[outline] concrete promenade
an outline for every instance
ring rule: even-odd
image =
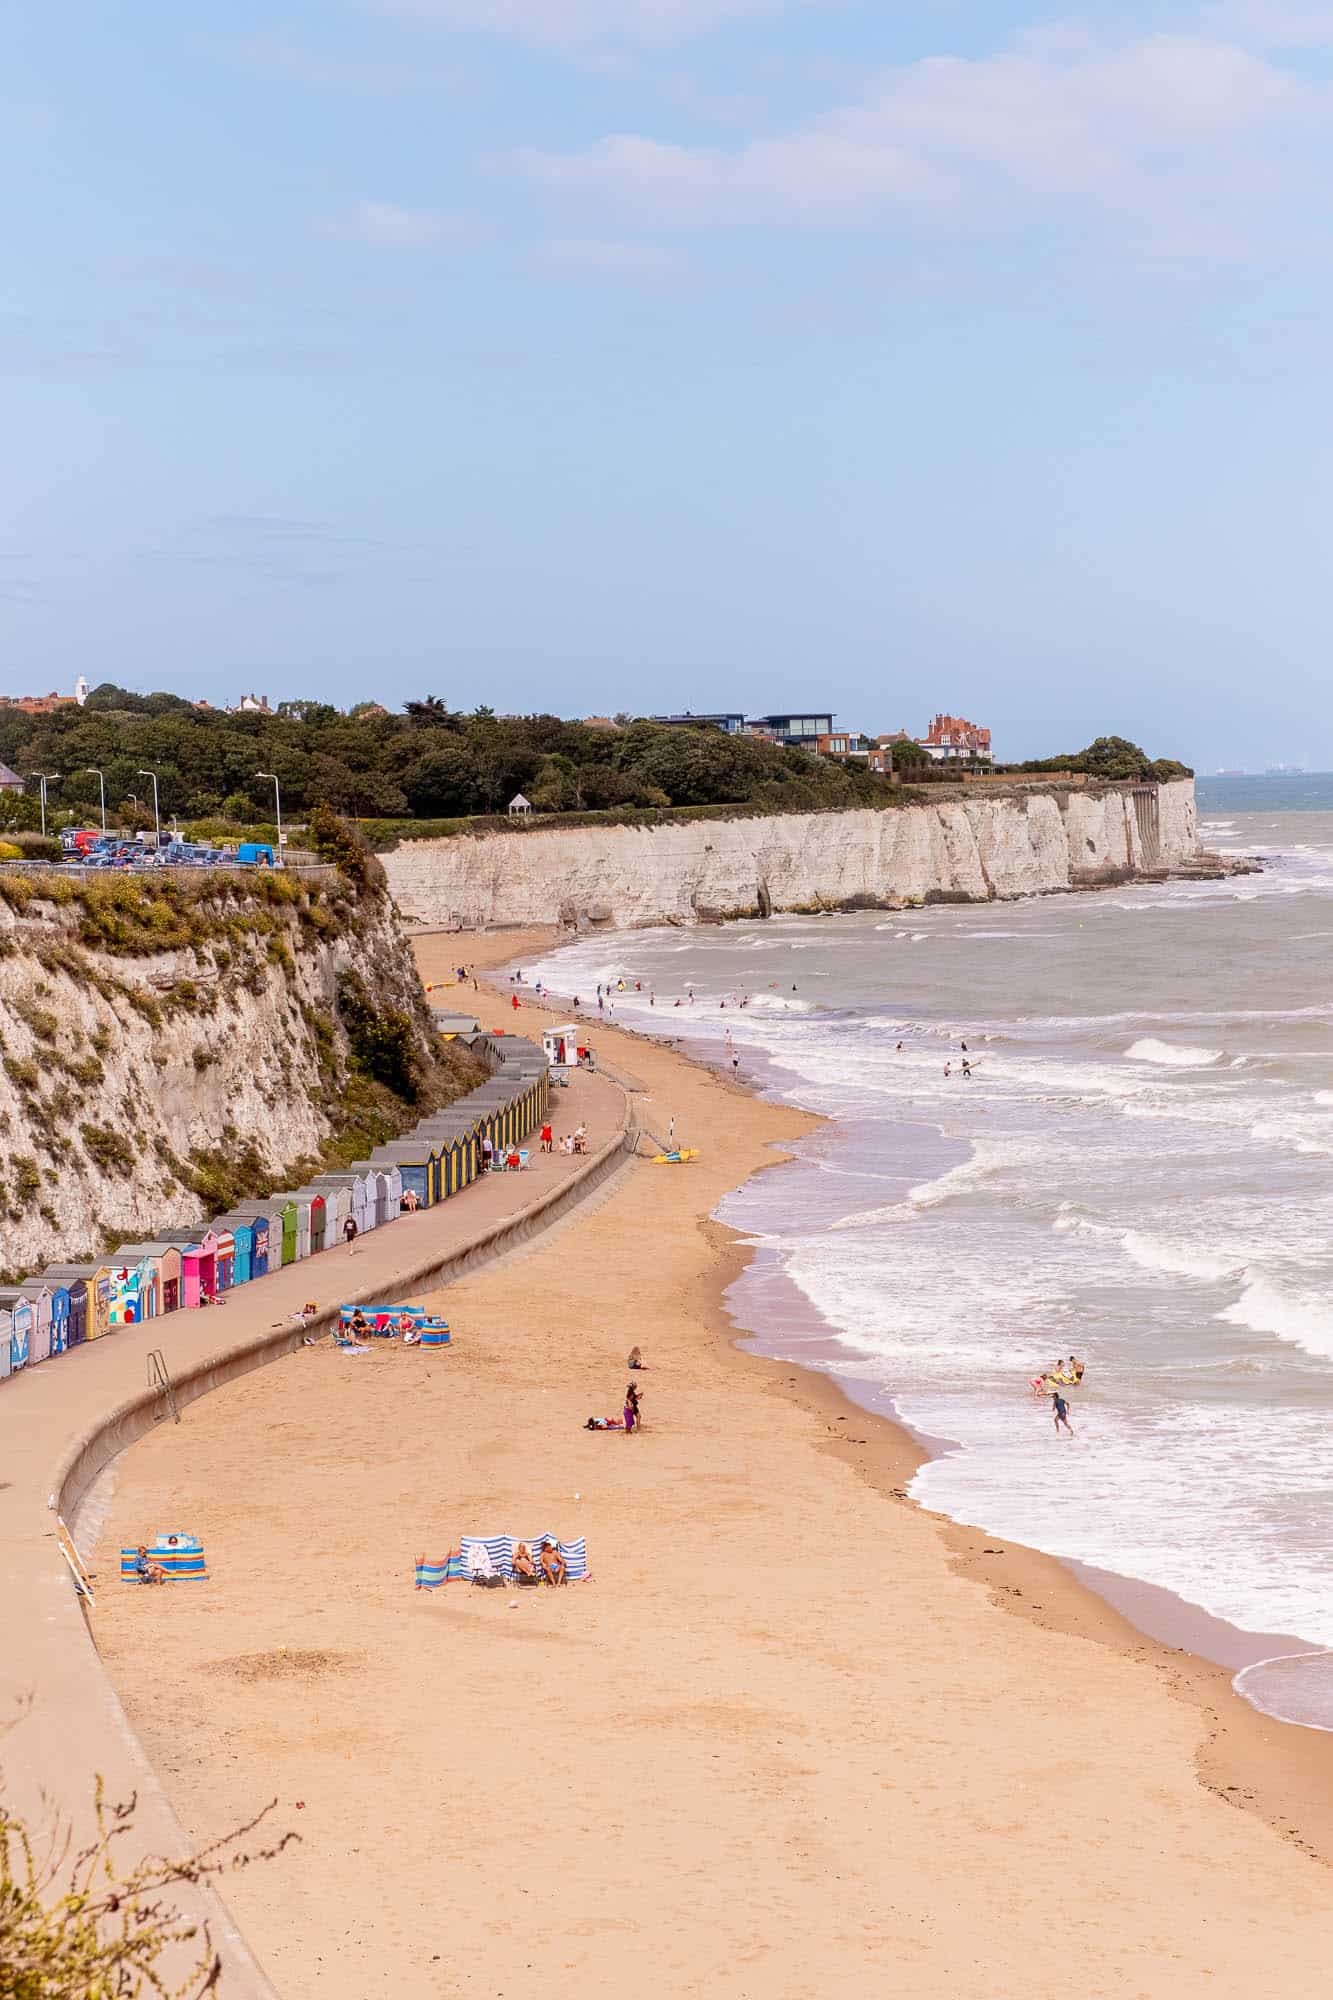
[[[403,1299],[443,1283],[538,1232],[618,1168],[636,1137],[625,1092],[607,1078],[579,1074],[567,1091],[552,1091],[552,1118],[557,1134],[585,1122],[589,1147],[585,1156],[538,1155],[527,1173],[487,1177],[437,1208],[402,1217],[357,1239],[355,1256],[340,1247],[234,1290],[223,1308],[173,1314],[108,1336],[23,1372],[0,1385],[0,1722],[19,1717],[0,1743],[6,1804],[36,1831],[56,1814],[79,1844],[91,1834],[94,1782],[100,1775],[113,1802],[137,1795],[135,1853],[186,1854],[186,1838],[100,1664],[96,1646],[97,1610],[84,1611],[57,1543],[57,1513],[70,1525],[89,1485],[116,1455],[169,1413],[148,1380],[150,1350],[162,1349],[186,1424],[191,1400],[299,1346],[303,1331],[294,1318],[307,1300],[318,1301],[316,1326],[327,1325],[341,1302]],[[272,1989],[216,1895],[200,1890],[179,1895],[181,1911],[207,1919],[224,1961],[226,2000],[272,2000]],[[94,1594],[132,1587],[103,1574],[93,1578]],[[145,1523],[146,1534],[171,1524]]]

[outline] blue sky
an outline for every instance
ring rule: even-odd
[[[10,198],[0,239],[0,365],[7,451],[0,510],[0,690],[20,692],[107,678],[226,701],[248,688],[338,701],[436,693],[455,705],[564,712],[832,704],[847,724],[918,731],[941,706],[991,724],[1000,755],[1052,753],[1111,730],[1207,765],[1287,760],[1333,767],[1326,546],[1332,533],[1333,0],[1091,0],[1076,14],[969,0],[346,0],[348,4],[55,0],[10,11],[0,32],[0,157]]]

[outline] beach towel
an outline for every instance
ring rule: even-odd
[[[181,1547],[174,1551],[155,1544],[148,1548],[148,1560],[164,1569],[166,1580],[206,1580],[208,1575],[203,1547],[197,1540],[190,1548]],[[139,1580],[135,1566],[138,1546],[120,1549],[120,1573],[123,1580]]]

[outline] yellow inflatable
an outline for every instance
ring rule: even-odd
[[[681,1149],[667,1153],[659,1153],[652,1158],[652,1164],[678,1164],[690,1162],[700,1157],[699,1149]]]

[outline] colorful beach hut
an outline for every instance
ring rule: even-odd
[[[215,1239],[215,1290],[218,1294],[231,1290],[235,1282],[235,1247],[233,1232],[216,1221],[210,1227]]]
[[[46,1268],[42,1278],[51,1286],[54,1306],[58,1287],[64,1287],[68,1298],[67,1345],[73,1347],[104,1334],[109,1329],[109,1267],[95,1264],[51,1265]]]
[[[428,1141],[419,1142],[409,1139],[378,1148],[371,1156],[372,1165],[381,1170],[396,1170],[399,1182],[399,1199],[411,1190],[422,1207],[432,1206],[437,1198],[439,1156]]]
[[[12,1371],[10,1314],[0,1309],[0,1381],[7,1379]]]
[[[67,1286],[50,1278],[49,1272],[43,1282],[47,1282],[51,1300],[51,1356],[64,1354],[70,1343],[70,1294]]]
[[[12,1373],[29,1364],[34,1317],[32,1306],[18,1287],[0,1287],[0,1317],[7,1320],[10,1339],[10,1367]]]
[[[271,1200],[240,1203],[230,1214],[233,1225],[238,1218],[251,1223],[251,1278],[257,1278],[281,1267],[282,1221],[281,1207]]]
[[[299,1252],[302,1257],[317,1254],[325,1248],[326,1218],[325,1191],[318,1186],[306,1184],[294,1191],[292,1198],[298,1207],[298,1233],[303,1246]]]
[[[269,1270],[295,1263],[304,1253],[300,1246],[298,1230],[298,1206],[293,1194],[285,1193],[273,1196],[274,1207],[270,1212]]]
[[[217,1239],[212,1229],[205,1229],[192,1241],[181,1246],[181,1293],[183,1308],[197,1308],[204,1297],[210,1300],[217,1296]]]
[[[118,1276],[120,1271],[127,1272],[130,1280],[137,1285],[138,1299],[137,1322],[155,1318],[178,1309],[180,1304],[181,1255],[179,1245],[161,1240],[124,1244],[114,1253],[113,1264]],[[116,1283],[113,1279],[113,1316],[116,1310],[115,1297]]]
[[[39,1279],[26,1281],[18,1288],[33,1308],[30,1360],[34,1364],[47,1359],[51,1351],[51,1324],[52,1312],[50,1288]]]
[[[230,1284],[234,1286],[249,1282],[253,1275],[254,1219],[237,1213],[230,1213],[216,1219],[212,1225],[221,1242],[224,1237],[230,1237],[232,1245],[232,1267]]]
[[[114,1252],[110,1268],[109,1291],[109,1324],[113,1327],[137,1324],[156,1315],[155,1270],[144,1259],[141,1245],[122,1245]]]

